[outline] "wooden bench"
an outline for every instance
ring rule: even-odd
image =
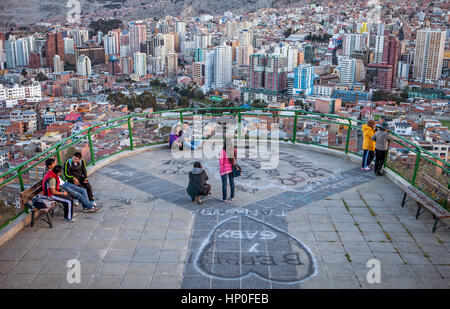
[[[52,229],[52,225],[53,226],[51,217],[53,219],[55,210],[54,209],[57,205],[57,201],[53,201],[51,207],[40,209],[35,208],[31,208],[32,204],[32,199],[37,195],[42,193],[42,181],[39,181],[29,188],[24,191],[20,193],[20,197],[19,198],[21,207],[28,207],[28,209],[31,209],[31,221],[30,226],[34,226],[35,216],[36,213],[45,214],[45,216],[42,216],[41,220],[45,221]]]
[[[416,219],[418,219],[420,215],[426,210],[427,210],[433,215],[434,223],[432,230],[433,234],[438,228],[445,226],[446,225],[438,226],[438,219],[446,219],[450,218],[450,213],[441,206],[434,200],[426,195],[419,189],[413,186],[408,186],[402,188],[405,193],[403,197],[401,207],[404,207],[405,202],[407,196],[416,201],[418,208],[416,214]],[[424,208],[424,210],[421,209]]]

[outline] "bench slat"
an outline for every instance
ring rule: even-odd
[[[428,210],[434,215],[440,218],[446,218],[450,217],[450,212],[447,211],[417,188],[412,186],[407,186],[409,187],[404,188],[404,190],[409,196]]]

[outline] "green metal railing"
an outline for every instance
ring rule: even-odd
[[[151,145],[166,143],[166,138],[151,142],[138,144],[133,131],[133,125],[140,125],[155,120],[175,120],[182,124],[184,119],[196,115],[201,115],[205,117],[237,117],[237,138],[253,139],[254,138],[243,134],[243,118],[248,117],[262,117],[283,120],[286,125],[285,132],[293,134],[288,138],[279,138],[280,141],[309,144],[342,151],[347,154],[360,155],[357,146],[351,145],[351,141],[357,139],[360,125],[364,122],[340,116],[296,110],[287,110],[260,108],[191,108],[175,110],[133,114],[93,125],[55,144],[45,151],[36,155],[30,159],[0,176],[0,191],[7,186],[13,186],[11,182],[18,182],[19,191],[25,191],[24,175],[50,157],[56,157],[59,165],[64,164],[62,154],[71,147],[88,142],[90,158],[88,164],[94,166],[97,162],[115,155],[124,151],[133,151],[138,148]],[[399,162],[386,160],[386,167],[393,171],[414,186],[421,187],[418,183],[419,177],[418,173],[426,166],[437,169],[436,176],[444,186],[449,187],[450,164],[404,138],[392,133],[395,139],[395,143],[415,157],[413,168],[401,168]],[[129,134],[128,138],[130,146],[122,148],[105,156],[96,157],[94,136],[103,132],[122,127]],[[313,141],[307,131],[299,129],[300,122],[314,122],[318,128],[328,128],[334,127],[342,138],[342,142],[334,144]],[[0,229],[19,214],[27,210],[21,208],[19,213],[12,216],[5,222],[0,221]]]

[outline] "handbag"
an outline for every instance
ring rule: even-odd
[[[235,177],[240,177],[242,172],[242,171],[241,167],[237,164],[235,159],[231,160],[230,158],[229,160],[232,166],[232,176]],[[236,149],[234,149],[234,153],[235,157],[237,157],[237,153]]]
[[[236,164],[232,166],[233,170],[232,173],[233,177],[237,177],[241,176],[242,170],[240,166]]]

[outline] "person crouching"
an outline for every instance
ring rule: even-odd
[[[207,184],[206,182],[209,178],[206,173],[203,169],[201,163],[197,161],[194,163],[194,167],[189,174],[189,183],[187,188],[187,192],[191,198],[193,203],[196,199],[198,204],[202,204],[201,196],[206,196],[210,194],[211,189],[211,185]]]

